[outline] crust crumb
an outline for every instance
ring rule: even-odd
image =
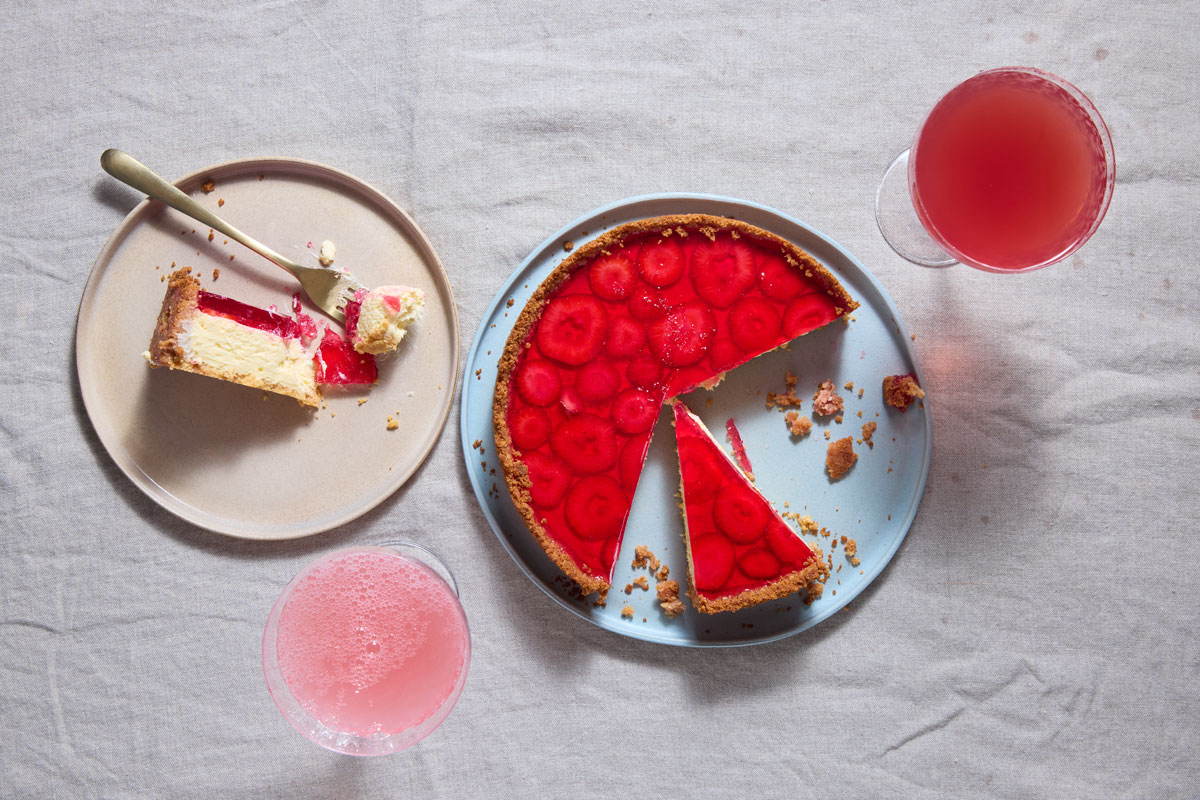
[[[816,393],[813,398],[813,406],[814,414],[822,416],[831,416],[844,410],[844,401],[838,394],[832,381],[827,379],[820,384]]]
[[[839,480],[853,465],[858,457],[853,450],[853,442],[852,437],[845,437],[831,443],[827,448],[826,467],[832,480]]]
[[[511,298],[509,299],[508,299],[506,303],[506,307],[509,308],[513,307],[514,303],[515,303],[515,299]]]
[[[878,424],[874,421],[866,422],[862,427],[862,441],[866,443],[869,448],[873,449],[873,441],[872,439]]]
[[[220,276],[220,268],[214,268],[212,275],[212,280],[215,282]]]
[[[785,419],[785,423],[792,436],[801,437],[806,436],[812,429],[813,425],[807,416],[801,416],[798,412],[792,411],[786,414]]]
[[[225,201],[223,198],[219,198],[218,201],[218,207],[223,207],[224,203],[225,205]]]
[[[663,564],[660,570],[655,574],[656,581],[661,582],[666,581],[669,576],[670,570],[669,565]]]
[[[652,571],[657,571],[660,566],[660,561],[650,549],[644,545],[637,545],[635,548],[635,557],[632,562],[632,567],[636,569],[648,567]]]
[[[888,376],[884,378],[882,388],[884,399],[888,404],[905,412],[914,399],[925,398],[925,393],[916,381],[914,374],[910,373],[904,375]]]
[[[621,617],[624,619],[628,619],[632,620],[634,613],[634,608],[630,605],[624,605],[621,612]]]
[[[781,393],[768,392],[765,403],[768,409],[775,407],[781,408],[792,407],[801,407],[803,400],[796,395],[796,389],[798,382],[798,377],[789,372],[785,372],[785,391]]]
[[[357,401],[357,405],[361,407],[363,405],[367,402],[368,398],[359,398]]]
[[[643,575],[638,577],[632,582],[632,586],[636,586],[644,591],[648,591],[649,585],[647,577]]]
[[[387,415],[387,424],[386,426],[387,430],[392,431],[399,429],[399,422],[391,415]]]
[[[571,240],[566,240],[563,245],[564,252],[570,252],[574,248],[574,244]]]
[[[662,609],[667,616],[673,618],[684,612],[684,606],[679,597],[679,585],[677,581],[669,580],[657,584],[656,591]]]
[[[201,184],[201,191],[206,194],[210,193],[215,190],[215,185],[214,180],[210,179]]]

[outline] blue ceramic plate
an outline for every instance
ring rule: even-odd
[[[469,354],[463,383],[461,429],[467,469],[482,509],[503,546],[530,579],[572,614],[621,635],[664,644],[691,646],[734,646],[767,642],[798,633],[825,620],[856,597],[886,566],[911,525],[926,484],[931,455],[931,416],[928,402],[902,413],[883,404],[880,386],[885,375],[920,372],[903,320],[880,284],[854,257],[821,233],[768,207],[731,198],[696,194],[658,194],[631,198],[601,208],[574,221],[537,247],[500,291],[482,321]],[[492,404],[497,364],[514,321],[537,286],[566,255],[565,241],[579,245],[617,225],[654,215],[702,213],[736,218],[772,232],[799,245],[831,270],[860,304],[849,326],[837,323],[801,337],[730,372],[714,391],[698,390],[682,398],[721,440],[726,419],[735,418],[756,474],[756,485],[778,509],[807,514],[834,533],[856,539],[860,564],[852,567],[840,545],[833,553],[834,572],[822,597],[807,607],[795,596],[731,613],[704,615],[689,606],[683,615],[670,620],[659,609],[653,587],[624,594],[623,587],[645,571],[630,568],[635,545],[649,545],[686,589],[686,555],[677,497],[678,474],[670,412],[660,414],[644,472],[636,491],[606,608],[579,597],[573,585],[543,553],[515,511],[495,458]],[[811,434],[801,440],[790,439],[781,412],[763,406],[767,391],[782,392],[787,370],[799,376],[805,414],[811,416],[811,397],[820,381],[831,377],[847,402],[842,424],[817,421]],[[827,429],[833,438],[861,437],[861,425],[876,420],[873,450],[857,443],[858,462],[842,480],[831,483],[824,470]],[[810,535],[807,539],[830,553],[830,539]],[[626,603],[635,609],[633,621],[621,618]],[[471,447],[476,440],[483,442],[484,455]],[[853,380],[853,392],[840,388]]]

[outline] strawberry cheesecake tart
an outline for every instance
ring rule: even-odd
[[[692,602],[703,613],[730,611],[791,594],[824,577],[827,572],[820,549],[811,549],[779,515],[697,418],[681,401],[674,404],[674,419],[681,480],[680,488]]]
[[[699,386],[714,387],[729,369],[848,314],[858,305],[829,271],[799,247],[760,228],[735,220],[705,215],[651,217],[614,228],[572,252],[538,287],[518,317],[500,360],[493,405],[497,449],[511,497],[528,529],[555,564],[587,593],[608,591],[626,520],[656,422],[664,402]],[[764,586],[781,581],[799,586],[805,563],[802,551],[789,545],[779,559],[778,573],[760,586],[727,582],[721,586],[702,568],[714,610],[746,604],[726,597],[774,597]],[[766,563],[751,555],[748,569],[766,574]]]

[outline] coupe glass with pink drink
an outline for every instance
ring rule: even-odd
[[[271,696],[290,723],[313,742],[337,752],[361,756],[382,755],[409,747],[430,734],[447,717],[461,693],[470,659],[469,631],[451,572],[430,551],[413,544],[389,543],[384,545],[351,547],[330,553],[302,570],[281,593],[268,618],[262,645],[263,668]]]

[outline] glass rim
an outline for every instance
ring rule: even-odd
[[[471,658],[471,642],[470,629],[453,574],[443,560],[426,546],[407,541],[391,540],[386,542],[348,545],[329,552],[308,563],[293,576],[275,600],[263,631],[262,648],[262,667],[268,690],[273,702],[289,723],[309,741],[334,752],[359,757],[384,755],[403,750],[422,740],[439,727],[455,706],[464,688]],[[430,571],[450,589],[462,623],[465,636],[462,667],[454,686],[438,708],[428,717],[410,728],[392,733],[367,736],[339,731],[327,725],[309,711],[295,695],[283,677],[277,650],[278,625],[284,607],[297,584],[317,566],[336,557],[356,552],[370,552],[387,550],[402,558],[414,559]]]
[[[1063,77],[1040,68],[1025,66],[1001,66],[980,71],[954,85],[934,103],[916,131],[909,151],[908,180],[911,198],[918,219],[933,240],[959,262],[976,269],[997,273],[1025,273],[1046,267],[1064,260],[1085,245],[1099,227],[1107,213],[1115,187],[1116,169],[1115,153],[1108,126],[1096,106],[1084,92]],[[994,266],[972,259],[947,241],[927,217],[914,181],[920,138],[933,112],[949,95],[965,84],[985,76],[1012,73],[1028,75],[1044,80],[1063,90],[1074,101],[1094,127],[1100,141],[1105,173],[1104,189],[1096,215],[1083,235],[1066,250],[1039,263],[1015,269]]]

